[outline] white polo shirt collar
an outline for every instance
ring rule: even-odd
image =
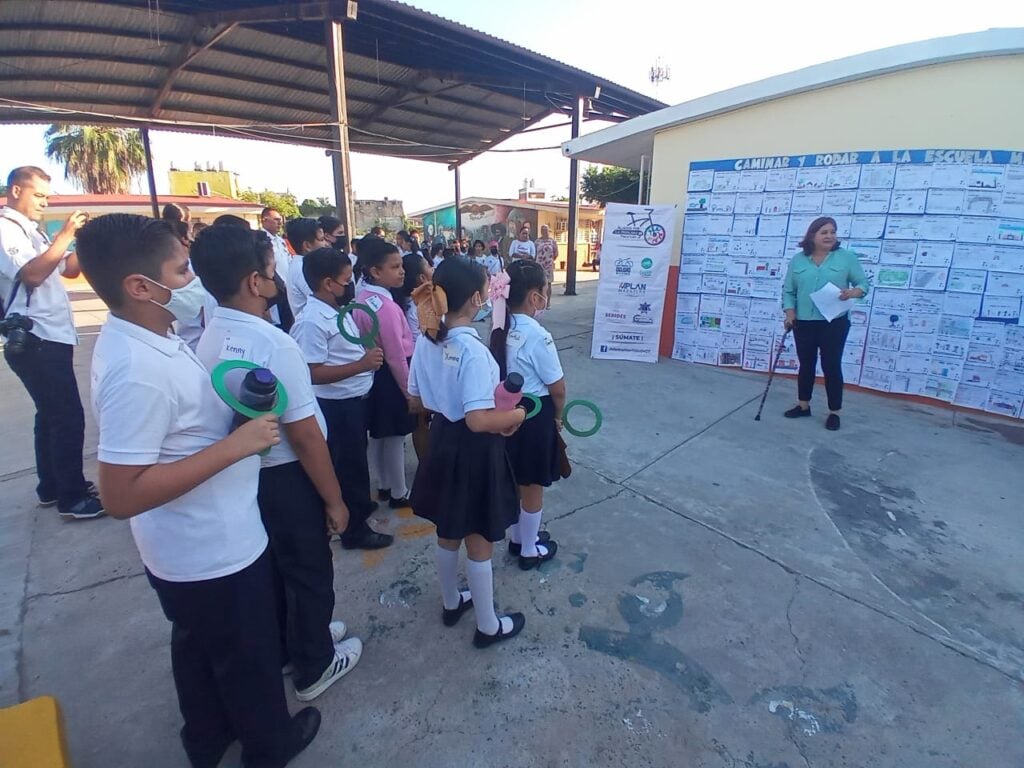
[[[113,331],[137,340],[153,348],[168,357],[172,357],[184,349],[188,351],[189,355],[194,357],[187,344],[179,337],[171,333],[161,336],[139,325],[123,319],[112,313],[108,315],[106,325]]]

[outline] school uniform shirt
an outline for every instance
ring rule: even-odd
[[[445,340],[438,345],[422,335],[417,343],[409,376],[409,393],[420,398],[427,410],[441,414],[451,422],[461,421],[470,411],[494,409],[494,391],[500,382],[498,366],[489,350],[482,342],[476,330],[470,327],[458,327],[450,330]]]
[[[176,334],[186,342],[191,349],[195,351],[205,328],[217,307],[216,299],[204,289],[204,300],[202,309],[194,318],[184,321],[175,321],[173,325]]]
[[[379,343],[385,355],[385,361],[403,392],[407,392],[409,375],[408,358],[413,354],[414,346],[412,335],[403,310],[394,300],[388,289],[365,282],[357,296],[357,302],[366,304],[377,314],[379,325]],[[357,318],[357,322],[362,332],[369,330],[368,317],[365,329]],[[362,313],[361,317],[366,318],[366,314]]]
[[[297,317],[305,306],[312,293],[302,271],[303,261],[303,256],[297,255],[291,258],[288,270],[288,276],[286,280],[288,301],[294,316]]]
[[[216,396],[207,370],[182,339],[172,334],[162,336],[111,314],[101,331],[93,354],[91,398],[99,428],[98,461],[114,465],[137,466],[171,463],[193,455],[227,436],[232,411]],[[260,460],[254,455],[231,465],[183,495],[131,518],[130,527],[144,565],[159,579],[176,582],[204,581],[237,573],[252,564],[266,549],[268,540],[256,505]]]
[[[549,385],[556,383],[564,377],[563,371],[553,338],[549,332],[533,318],[525,314],[513,314],[506,341],[507,355],[506,369],[508,373],[516,372],[522,375],[524,380],[523,392],[541,397],[549,394]]]
[[[366,350],[360,345],[349,341],[342,336],[337,325],[338,309],[313,296],[309,301],[291,329],[291,334],[298,346],[307,365],[321,364],[331,366],[347,365],[361,360]],[[327,384],[312,384],[315,397],[336,400],[364,397],[372,386],[374,375],[373,371],[366,371],[343,380]],[[355,337],[361,333],[349,313],[343,321],[349,334]]]
[[[264,229],[272,244],[275,260],[275,273],[281,277],[286,287],[286,294],[290,278],[290,265],[291,257],[286,244],[284,238],[279,235],[274,235]],[[281,322],[280,312],[278,306],[272,306],[269,310],[269,314],[272,324],[280,326]]]
[[[498,274],[502,269],[502,265],[500,257],[488,254],[474,259],[477,263],[484,267],[490,276],[492,277]]]
[[[535,260],[536,256],[535,244],[531,241],[521,241],[517,239],[511,242],[508,250],[509,260],[512,261],[523,259]]]
[[[0,298],[8,314],[17,313],[32,319],[34,323],[31,333],[42,340],[77,346],[78,339],[69,298],[61,280],[66,264],[66,258],[46,278],[43,282],[29,293],[25,285],[20,286],[11,305],[7,306],[14,283],[20,270],[30,261],[48,250],[51,243],[38,225],[13,208],[0,208]]]
[[[226,307],[217,306],[203,333],[196,351],[201,362],[210,372],[224,360],[245,360],[270,370],[282,385],[287,397],[287,407],[280,419],[281,425],[292,423],[314,416],[326,439],[326,422],[316,401],[308,367],[296,342],[290,336],[260,317]],[[286,433],[281,430],[281,441],[261,457],[261,466],[267,468],[298,461],[298,457],[290,443]],[[236,374],[240,383],[244,370]],[[235,414],[230,414],[228,428]]]
[[[421,334],[418,317],[418,309],[416,304],[410,299],[409,305],[405,310],[405,316],[412,335],[414,348],[417,341]]]

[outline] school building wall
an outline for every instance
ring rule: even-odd
[[[1024,56],[1017,55],[953,62],[909,70],[786,97],[668,129],[655,135],[650,202],[658,204],[677,204],[677,223],[658,353],[671,355],[687,175],[690,162],[738,157],[812,154],[847,151],[928,147],[957,149],[982,147],[1012,150],[1024,149],[1024,100],[1019,96],[1024,79]]]

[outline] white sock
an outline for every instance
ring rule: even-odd
[[[521,543],[519,523],[517,522],[508,527],[508,534],[512,543],[519,544]]]
[[[460,604],[460,593],[458,587],[458,568],[459,554],[458,550],[448,550],[437,544],[435,555],[437,570],[440,583],[444,608],[450,610],[458,608]]]
[[[379,439],[380,449],[378,470],[380,474],[381,487],[389,489],[393,499],[407,498],[408,492],[405,476],[405,439],[402,435]]]
[[[519,529],[522,545],[522,556],[527,557],[538,557],[537,540],[540,529],[543,509],[530,513],[521,508],[519,519]]]
[[[492,635],[497,634],[500,624],[493,605],[493,574],[491,560],[477,561],[467,559],[467,578],[472,596],[475,615],[478,629],[485,634]]]

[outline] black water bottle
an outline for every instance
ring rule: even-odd
[[[257,368],[249,371],[243,379],[238,399],[244,405],[256,411],[269,412],[273,410],[277,403],[277,380],[275,376],[268,368]],[[233,423],[233,429],[248,421],[248,417],[236,412]]]

